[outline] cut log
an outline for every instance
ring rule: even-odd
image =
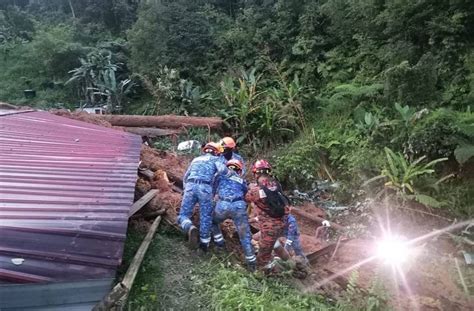
[[[171,172],[167,171],[166,172],[168,177],[170,181],[174,182],[175,185],[182,189],[183,187],[183,181],[182,177],[178,176]]]
[[[193,127],[207,127],[213,129],[220,128],[224,122],[221,118],[213,117],[191,117],[171,115],[153,116],[129,115],[97,115],[102,119],[110,123],[115,126],[134,127],[151,127],[170,128]]]
[[[148,192],[141,198],[133,204],[131,208],[129,213],[129,217],[130,217],[138,211],[150,201],[155,197],[158,192],[158,190],[157,189],[153,189]]]
[[[96,311],[110,310],[113,309],[119,300],[126,300],[129,293],[133,285],[136,276],[143,260],[147,250],[156,232],[161,220],[160,216],[155,219],[146,236],[141,244],[130,265],[122,281],[114,287],[114,289],[100,302],[91,310]]]
[[[128,132],[142,136],[152,137],[167,136],[177,135],[182,133],[184,131],[177,129],[162,129],[158,128],[142,127],[123,127],[124,130]]]
[[[150,181],[153,181],[154,176],[154,172],[148,169],[141,169],[141,167],[138,171],[138,173],[145,177]]]
[[[291,213],[297,216],[299,216],[307,219],[311,221],[316,222],[320,224],[322,224],[322,222],[326,220],[326,219],[316,216],[313,215],[304,211],[296,209],[292,209]],[[336,230],[344,230],[344,227],[335,223],[331,222],[330,221],[330,226]]]

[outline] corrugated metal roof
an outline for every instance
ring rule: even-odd
[[[70,282],[42,284],[12,285],[0,287],[0,309],[3,311],[24,311],[28,310],[41,311],[79,311],[90,310],[103,298],[104,294],[110,290],[113,279],[111,278],[105,279],[80,281]]]
[[[0,283],[35,283],[94,279],[114,276],[116,267],[120,264],[126,235],[128,212],[133,202],[141,142],[140,136],[36,111],[0,115]]]

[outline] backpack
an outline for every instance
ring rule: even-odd
[[[281,185],[277,182],[277,189],[273,191],[263,185],[259,184],[260,190],[264,192],[259,196],[264,199],[265,203],[268,207],[268,209],[264,211],[271,217],[274,218],[282,218],[285,214],[285,208],[289,205],[289,201],[287,197],[282,193]]]

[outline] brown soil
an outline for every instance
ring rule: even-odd
[[[394,273],[391,267],[375,259],[366,264],[356,267],[360,263],[375,254],[375,241],[382,236],[382,232],[388,228],[394,233],[400,233],[408,239],[419,237],[452,224],[446,219],[416,212],[411,212],[398,208],[394,208],[394,202],[375,203],[371,202],[364,208],[358,207],[344,212],[332,219],[348,228],[365,228],[366,232],[360,233],[363,239],[355,239],[341,245],[331,261],[331,254],[321,258],[313,264],[313,274],[304,284],[305,291],[320,293],[337,298],[341,295],[352,272],[357,270],[359,275],[357,283],[359,287],[368,292],[376,279],[381,280],[386,288],[389,303],[395,310],[472,310],[474,299],[465,294],[460,285],[460,280],[455,263],[455,258],[463,271],[469,269],[461,255],[461,249],[470,252],[474,251],[471,247],[454,242],[448,235],[442,235],[428,239],[415,245],[413,254],[407,263],[403,264],[402,269],[408,289],[399,274]],[[329,282],[325,283],[334,274],[342,274],[342,277],[334,278]],[[408,207],[416,209],[416,205]]]
[[[319,226],[319,224],[312,221],[304,217],[299,216],[295,215],[301,233],[310,236],[315,236],[316,230]],[[297,209],[308,213],[314,216],[320,217],[326,219],[327,215],[324,210],[316,206],[312,203],[306,203],[296,207]]]

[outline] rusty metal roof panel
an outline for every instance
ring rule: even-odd
[[[85,280],[114,277],[116,268],[121,262],[129,212],[133,200],[141,142],[139,136],[38,111],[17,113],[0,113],[0,283],[41,283]]]

